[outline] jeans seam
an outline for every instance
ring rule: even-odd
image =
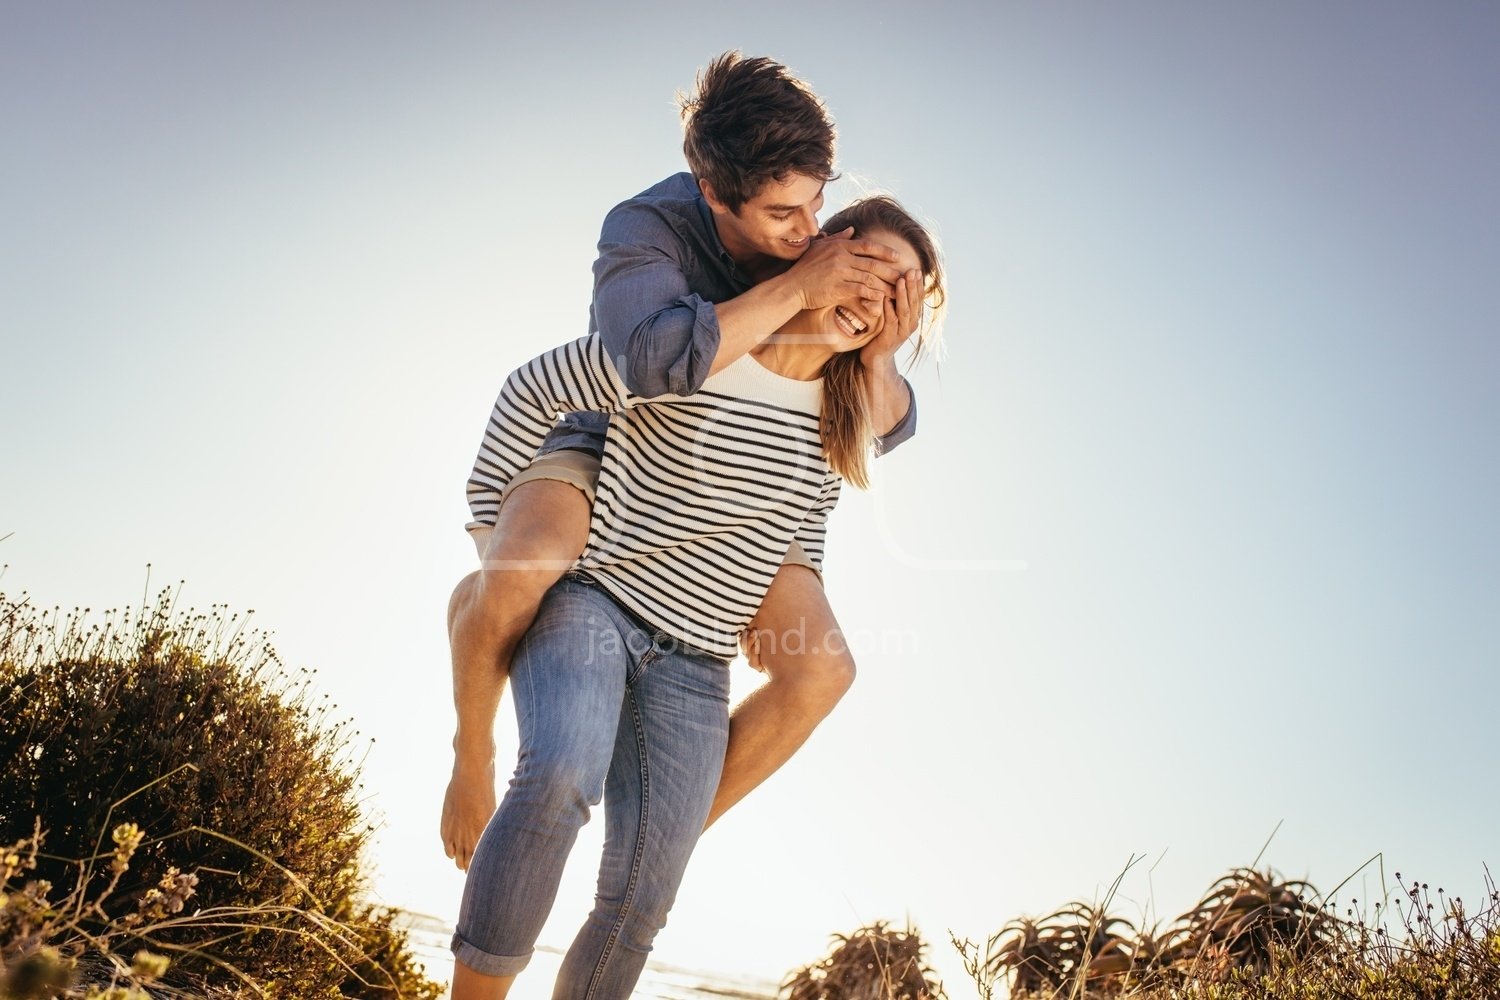
[[[620,912],[606,939],[585,995],[585,1000],[595,997],[600,981],[620,935],[631,906],[638,883],[649,817],[649,771],[645,737],[641,722],[639,708],[633,693],[627,691],[626,696],[630,704],[639,757],[641,781],[641,797],[640,818],[630,874],[622,900]]]

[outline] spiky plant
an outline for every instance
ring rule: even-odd
[[[791,974],[780,986],[790,1000],[938,1000],[947,997],[936,974],[925,962],[926,943],[911,925],[905,931],[891,930],[885,920],[858,929],[851,935],[833,934],[836,945],[828,956]]]
[[[1169,944],[1157,957],[1162,964],[1176,967],[1193,976],[1213,978],[1234,967],[1255,973],[1272,972],[1281,955],[1300,960],[1330,945],[1338,922],[1323,910],[1316,888],[1302,880],[1280,880],[1270,868],[1263,872],[1242,866],[1218,880],[1195,906],[1175,922]]]
[[[1079,983],[1099,992],[1112,993],[1125,972],[1131,968],[1133,953],[1131,939],[1113,930],[1120,925],[1133,932],[1133,926],[1126,918],[1114,917],[1086,903],[1074,902],[1036,921],[1024,917],[1010,922],[1001,931],[1002,939],[991,958],[988,970],[991,974],[1009,973],[1012,996],[1070,989]]]

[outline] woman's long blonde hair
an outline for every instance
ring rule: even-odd
[[[871,403],[860,350],[853,350],[835,355],[823,369],[823,395],[820,431],[825,457],[834,471],[853,485],[863,489],[869,486],[868,460],[877,442],[871,419]],[[917,329],[917,340],[911,364],[930,353],[937,345],[946,292],[940,254],[934,237],[891,196],[874,196],[857,200],[830,218],[823,227],[825,232],[836,233],[852,226],[858,239],[886,231],[907,241],[915,250],[922,269],[924,314]]]

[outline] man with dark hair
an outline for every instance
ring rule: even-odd
[[[678,96],[685,123],[684,155],[696,180],[709,184],[723,205],[736,214],[770,180],[783,180],[791,173],[825,181],[834,179],[833,162],[835,131],[818,98],[799,81],[788,76],[784,67],[765,57],[742,58],[732,51],[717,58],[699,76],[695,94]]]
[[[824,185],[834,174],[834,129],[817,97],[781,64],[726,52],[699,74],[695,95],[682,98],[686,156],[693,173],[672,176],[610,211],[601,230],[591,321],[629,391],[640,397],[693,394],[709,376],[745,355],[802,309],[835,305],[861,330],[902,278],[889,248],[843,235],[816,240]],[[608,419],[592,413],[569,415],[554,428],[529,468],[510,480],[502,501],[479,503],[469,526],[484,567],[459,583],[448,610],[458,725],[453,774],[445,800],[442,829],[446,852],[464,869],[495,807],[493,723],[511,657],[546,593],[584,549]],[[794,543],[750,630],[771,640],[746,652],[770,680],[736,708],[710,822],[789,759],[852,683],[854,667],[811,561]],[[909,386],[896,370],[894,355],[906,336],[889,329],[862,349],[873,422],[885,451],[914,433],[915,413]],[[636,899],[638,926],[625,927],[626,916],[596,912],[589,925],[616,928],[603,942],[585,942],[588,925],[567,960],[577,967],[636,962],[636,975],[675,891],[676,877],[654,878],[666,895],[655,909]],[[453,943],[458,958],[453,997],[503,997],[530,956],[530,943],[500,953],[468,939],[463,915]]]

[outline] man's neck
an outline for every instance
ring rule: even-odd
[[[792,262],[778,258],[757,254],[752,261],[747,262],[736,259],[736,265],[750,278],[752,282],[757,284],[784,272],[791,266]]]
[[[713,221],[714,227],[721,244],[734,262],[737,268],[756,284],[782,273],[790,267],[793,262],[761,253],[749,246],[741,244],[732,232],[726,232],[715,215]]]

